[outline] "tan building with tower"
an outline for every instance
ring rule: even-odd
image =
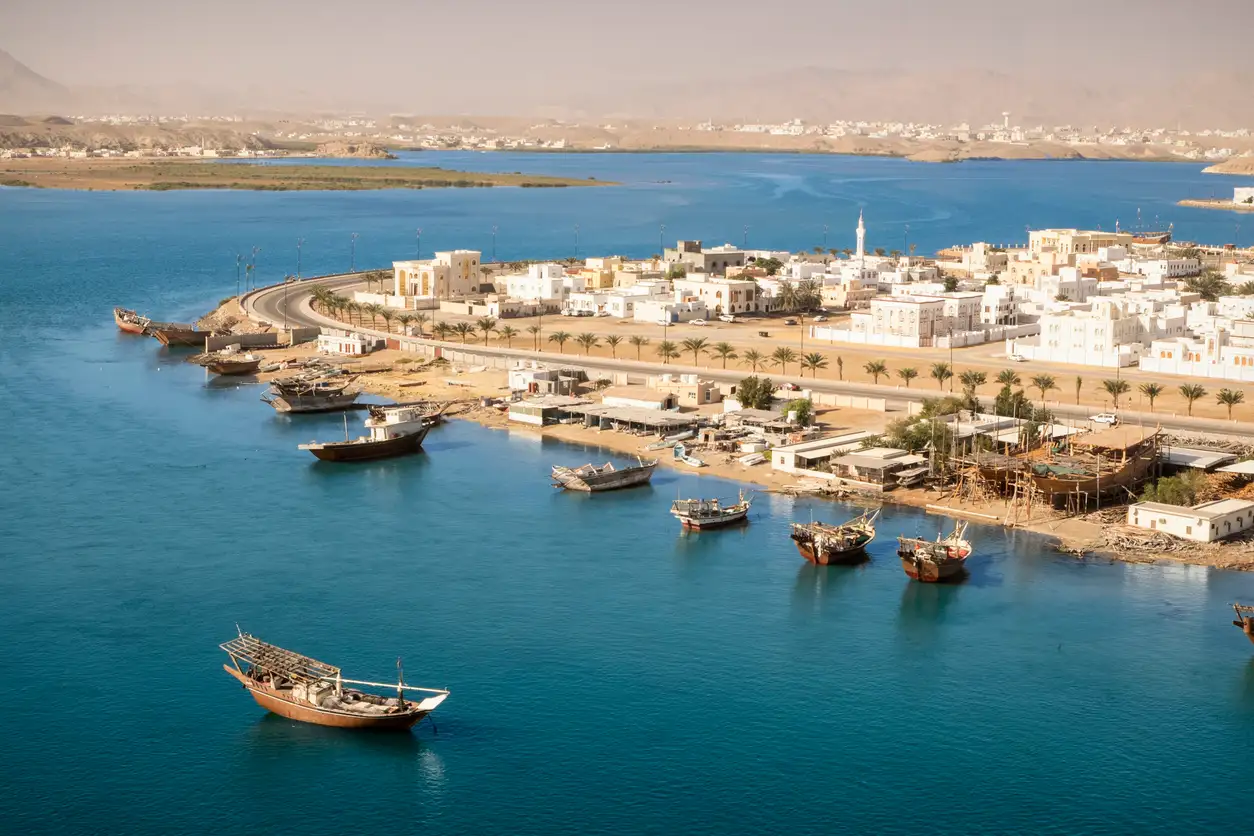
[[[477,292],[480,284],[481,251],[456,250],[436,253],[432,260],[393,261],[394,277],[394,293],[398,296],[443,299],[455,298]]]
[[[1081,254],[1096,254],[1100,248],[1117,246],[1130,247],[1133,241],[1133,235],[1125,232],[1111,232],[1071,229],[1047,229],[1029,232],[1029,249],[1036,254],[1053,251],[1062,255]]]

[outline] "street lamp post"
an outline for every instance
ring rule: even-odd
[[[749,225],[745,225],[743,229],[742,249],[747,249],[747,238],[748,232],[750,228]]]
[[[243,258],[241,254],[237,254],[235,263],[236,269],[236,279],[237,289],[236,298],[238,303],[240,295],[240,275]]]
[[[825,223],[823,226],[823,247],[826,252],[828,245],[828,239],[829,225]]]
[[[304,240],[303,238],[297,238],[298,266],[296,277],[298,279],[300,278],[302,270],[302,251]]]
[[[497,235],[498,229],[497,225],[493,225],[491,230],[492,236],[492,262],[496,264],[497,258]]]
[[[256,265],[257,255],[261,252],[261,248],[253,246],[251,253],[251,262],[250,266],[251,278],[253,283],[251,289],[255,289],[256,273]]]
[[[574,224],[575,248],[574,256],[577,261],[579,256],[580,234],[580,227],[578,223]]]
[[[416,228],[417,254],[417,260],[421,260],[421,235],[422,231],[421,228]]]
[[[665,224],[661,223],[659,226],[659,258],[664,257],[664,240]]]
[[[284,318],[283,329],[286,331],[288,327],[287,308],[288,292],[288,286],[292,280],[292,276],[284,276],[284,295],[283,310]]]
[[[355,273],[355,252],[356,242],[359,236],[357,232],[351,233],[351,249],[350,268],[350,272]]]

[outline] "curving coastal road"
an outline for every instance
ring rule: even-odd
[[[345,327],[342,323],[317,313],[310,305],[312,285],[316,284],[340,291],[362,283],[363,272],[320,277],[261,288],[245,295],[241,301],[249,318],[282,327],[286,315],[288,326]],[[694,374],[721,382],[736,383],[745,377],[746,372],[673,364],[666,365],[640,361],[569,355],[492,346],[451,344],[432,339],[406,338],[433,346],[451,347],[474,354],[523,360],[540,360],[594,371],[654,375],[668,372]],[[795,376],[771,375],[773,381],[795,383],[816,392],[885,399],[891,408],[904,409],[907,403],[920,403],[933,395],[925,391],[873,384],[812,379]],[[1227,436],[1246,440],[1254,437],[1254,423],[1120,410],[1124,424],[1158,425],[1164,429]],[[1050,408],[1056,416],[1091,426],[1087,420],[1096,410],[1092,406],[1052,403]],[[354,325],[354,330],[384,339],[388,333]]]

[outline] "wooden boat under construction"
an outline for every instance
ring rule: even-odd
[[[168,324],[163,327],[154,327],[149,329],[149,333],[164,345],[168,347],[191,347],[204,348],[208,337],[216,336],[215,332],[198,329],[191,325],[172,325]]]
[[[1234,602],[1233,607],[1237,617],[1233,622],[1234,626],[1241,628],[1251,642],[1254,643],[1254,606],[1242,605]]]
[[[736,503],[725,503],[718,499],[676,499],[670,511],[686,529],[704,530],[727,526],[744,522],[752,504],[741,492]]]
[[[966,560],[973,551],[971,543],[965,539],[967,522],[958,522],[950,534],[943,537],[939,534],[934,541],[923,538],[898,537],[898,553],[904,572],[913,580],[927,583],[940,582],[956,579],[963,573]]]
[[[865,549],[874,539],[876,534],[875,524],[879,511],[874,509],[841,525],[834,526],[818,522],[792,524],[791,538],[795,543],[799,553],[807,560],[818,565],[834,565],[860,562],[866,558]]]
[[[382,683],[345,679],[339,668],[270,644],[241,631],[236,638],[219,645],[231,659],[223,668],[248,691],[259,705],[271,712],[296,721],[341,728],[373,730],[407,730],[426,717],[448,697],[448,690],[412,687],[405,684],[399,662],[397,683]],[[395,689],[395,696],[383,696],[363,689]],[[428,695],[419,700],[406,699],[406,691]]]
[[[611,462],[599,467],[589,464],[576,468],[552,466],[552,475],[555,487],[586,492],[597,492],[621,489],[647,484],[650,480],[659,460],[640,460],[638,465],[617,469]]]
[[[443,408],[432,413],[426,403],[369,407],[369,417],[363,422],[370,434],[351,441],[347,433],[347,419],[345,419],[345,440],[341,442],[315,442],[299,445],[299,449],[308,451],[319,460],[337,462],[359,462],[399,456],[417,452],[430,429],[439,421]]]

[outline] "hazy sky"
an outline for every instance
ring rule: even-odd
[[[960,65],[1034,74],[1089,74],[1117,84],[1156,78],[1181,68],[1247,69],[1254,23],[1254,0],[1047,0],[1041,3],[1018,0],[770,0],[645,0],[611,4],[585,0],[380,2],[375,0],[213,0],[194,4],[168,0],[5,0],[0,3],[0,47],[47,77],[72,85],[144,85],[187,84],[236,92],[249,89],[259,99],[297,95],[339,103],[381,104],[418,111],[507,112],[525,106],[572,102],[647,85],[769,73],[799,67],[925,68]]]

